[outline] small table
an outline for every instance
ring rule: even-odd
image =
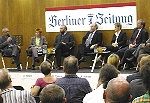
[[[110,51],[104,51],[102,52],[97,52],[93,53],[95,52],[91,53],[87,53],[90,54],[96,54],[95,57],[91,71],[92,72],[93,72],[95,67],[96,61],[98,57],[98,55],[101,55],[110,53]],[[104,65],[104,61],[105,57],[102,61],[101,59],[102,65],[103,66]]]
[[[46,61],[47,59],[50,63],[51,61],[52,67],[52,69],[55,68],[54,61],[55,63],[55,48],[47,48]],[[53,57],[52,61],[49,59],[51,56],[54,56]],[[48,59],[47,57],[48,54],[50,56]]]

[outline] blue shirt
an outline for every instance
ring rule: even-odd
[[[87,93],[88,93],[92,91],[92,90],[88,81],[84,78],[80,78],[76,75],[74,74],[70,74],[72,75],[65,75],[65,77],[57,79],[55,83],[56,84],[63,88],[65,92],[65,96],[67,99],[67,103],[84,103],[82,102],[84,97]]]

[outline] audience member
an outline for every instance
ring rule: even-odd
[[[8,75],[8,70],[6,69],[2,69],[0,72],[0,89],[2,90],[2,94],[3,102],[6,103],[36,103],[35,99],[34,98],[31,94],[31,92],[24,90],[18,90],[14,89],[12,85],[12,81],[9,74]]]
[[[150,62],[147,63],[147,64],[142,67],[141,75],[142,77],[142,81],[144,86],[146,90],[146,93],[143,95],[134,99],[132,103],[149,103],[150,101]]]
[[[74,36],[68,33],[67,31],[67,27],[65,25],[61,25],[60,28],[60,33],[62,34],[58,34],[56,37],[54,44],[55,49],[57,49],[55,51],[56,55],[55,53],[56,57],[56,60],[58,68],[56,69],[58,70],[62,69],[61,64],[61,58],[62,54],[67,52],[71,50],[69,49],[74,46],[75,42],[74,40]]]
[[[41,99],[40,103],[65,103],[66,101],[65,95],[65,91],[63,90],[64,89],[59,86],[54,84],[50,84],[48,85],[42,89],[42,90],[39,97],[40,97],[40,101]]]
[[[56,84],[63,88],[64,89],[66,94],[65,93],[65,97],[67,98],[67,103],[82,103],[82,101],[85,95],[90,92],[92,91],[89,83],[85,78],[79,78],[76,74],[78,70],[78,62],[77,58],[76,58],[73,56],[68,56],[70,57],[66,57],[64,60],[63,65],[63,69],[65,73],[65,77],[57,79],[56,82]]]
[[[98,83],[97,88],[98,89],[96,89],[91,92],[87,94],[86,95],[83,100],[83,103],[97,103],[101,102],[99,103],[104,103],[103,96],[103,92],[105,88],[106,90],[107,84],[111,79],[118,77],[116,76],[118,76],[118,72],[117,71],[115,67],[114,69],[114,66],[106,64],[105,66],[101,68],[99,75]]]
[[[104,90],[103,98],[105,99],[105,103],[129,103],[131,100],[132,96],[130,94],[130,86],[128,82],[123,78],[118,77],[116,78],[115,78],[109,81],[108,85],[107,86],[106,90]]]
[[[36,28],[35,31],[35,36],[31,37],[30,45],[30,49],[32,50],[30,50],[32,54],[32,70],[35,70],[35,62],[40,62],[38,58],[38,52],[41,51],[42,51],[42,46],[47,44],[45,36],[41,36],[42,32],[42,29],[40,28]]]
[[[137,60],[138,64],[139,72],[135,73],[131,75],[127,76],[126,80],[130,83],[132,80],[137,79],[141,79],[140,68],[145,64],[142,62],[141,61],[142,58],[148,56],[148,54],[141,54],[138,58]],[[139,63],[141,62],[142,64]]]
[[[124,32],[120,29],[122,29],[122,27],[121,23],[117,22],[113,25],[115,25],[115,33],[112,38],[111,43],[111,45],[110,46],[106,46],[107,49],[106,50],[113,52],[117,52],[118,51],[120,47],[125,46],[127,41],[127,37],[126,32]]]
[[[133,67],[134,65],[126,60],[126,58],[128,58],[132,56],[132,54],[137,48],[140,44],[144,42],[145,43],[148,38],[148,33],[146,29],[144,28],[145,26],[145,21],[141,19],[140,18],[137,22],[137,26],[133,31],[132,35],[129,41],[129,46],[128,46],[117,51],[117,53],[121,59],[120,68],[121,69],[122,69],[124,64],[126,63],[129,65],[124,69],[129,69]]]
[[[107,64],[113,65],[117,70],[120,75],[120,70],[119,72],[118,67],[120,63],[120,59],[118,55],[116,54],[112,54],[108,57],[107,62]]]
[[[133,97],[133,99],[142,95],[146,93],[146,91],[144,87],[142,82],[142,78],[140,79],[135,79],[130,82],[131,89],[131,93]],[[147,57],[142,57],[140,62],[140,66],[141,66],[139,73],[140,71],[140,77],[142,72],[142,67],[150,61],[150,56],[145,56]]]
[[[35,96],[39,95],[40,91],[47,85],[50,84],[54,84],[56,80],[57,79],[51,76],[52,68],[51,64],[47,61],[44,62],[42,62],[40,66],[40,68],[41,72],[45,75],[44,76],[43,78],[38,78],[36,81],[35,85],[32,86],[31,91],[32,95]]]
[[[18,44],[16,42],[15,37],[10,35],[9,33],[9,29],[7,28],[3,28],[2,30],[3,36],[0,37],[0,49],[3,51],[4,55],[8,56],[12,56],[13,60],[12,63],[16,63],[17,67],[17,70],[21,71],[19,70],[21,70],[21,66],[20,63],[21,65],[20,58],[20,46],[18,46]]]
[[[94,47],[97,46],[102,46],[103,36],[101,32],[96,29],[98,29],[98,25],[96,23],[92,23],[94,24],[91,24],[90,32],[89,30],[85,36],[84,36],[82,40],[82,44],[79,44],[78,47],[77,57],[80,65],[81,62],[85,62],[86,60],[84,57],[84,55],[90,52],[93,52],[94,51]]]

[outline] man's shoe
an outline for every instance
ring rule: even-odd
[[[35,67],[33,65],[31,69],[34,70],[35,70]]]
[[[19,71],[21,71],[21,66],[19,64],[17,67],[18,72]]]
[[[37,58],[35,58],[35,62],[39,63],[41,61]]]
[[[135,62],[136,60],[136,58],[134,57],[130,58],[126,58],[127,60],[127,61],[131,62]]]
[[[86,62],[86,59],[84,57],[80,57],[82,58],[78,61],[81,62]]]
[[[64,68],[60,67],[55,68],[58,70],[62,70]]]

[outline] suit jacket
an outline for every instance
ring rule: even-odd
[[[56,37],[54,44],[54,47],[57,48],[57,45],[61,42],[67,43],[66,44],[67,46],[72,47],[75,43],[73,35],[71,34],[66,33],[63,37],[62,39],[62,34],[58,34]]]
[[[132,99],[134,99],[143,95],[147,92],[146,91],[143,85],[142,79],[135,79],[130,82],[131,90]]]
[[[41,47],[46,44],[47,44],[45,36],[41,36],[40,39],[40,45]],[[36,37],[34,36],[35,37],[31,37],[30,46],[31,47],[36,45]]]
[[[139,46],[141,43],[145,43],[148,38],[148,33],[146,29],[144,28],[142,28],[139,34],[137,39],[136,40],[136,46],[135,47]],[[135,39],[138,32],[138,28],[135,28],[133,31],[132,35],[129,41],[129,44],[132,44],[134,40]]]
[[[96,30],[95,34],[94,34],[90,45],[89,46],[93,45],[94,44],[98,44],[98,46],[102,46],[103,38],[103,36],[101,32],[97,30]],[[89,30],[85,36],[84,36],[82,40],[82,44],[86,45],[85,44],[86,40],[88,37],[90,33],[90,32]]]
[[[118,47],[126,45],[127,39],[127,37],[126,32],[123,32],[122,29],[119,35],[117,40],[118,46]],[[114,34],[112,38],[111,44],[114,43],[115,43],[116,37],[118,37]]]
[[[8,37],[6,39],[6,35],[5,37],[4,35],[0,37],[0,49],[6,50],[7,49],[8,49],[10,43],[6,41]],[[12,38],[11,43],[12,45],[16,44],[17,45],[16,41],[14,36],[9,36]]]
[[[127,76],[126,80],[130,83],[132,80],[137,79],[141,79],[141,77],[140,72],[136,73],[135,73],[131,75]]]

